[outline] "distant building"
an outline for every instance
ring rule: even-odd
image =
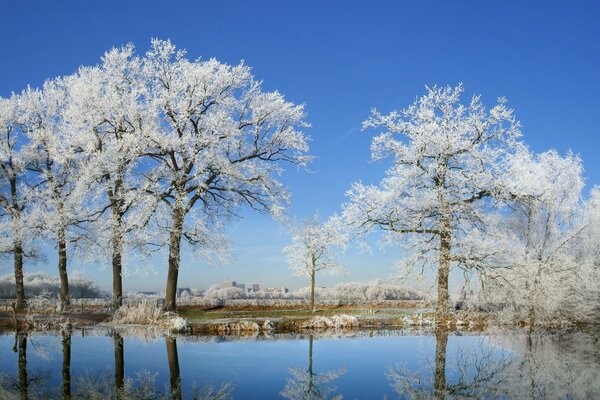
[[[253,292],[257,292],[260,291],[260,285],[258,283],[254,283],[252,286],[252,290]]]
[[[236,281],[226,281],[221,284],[221,288],[233,288],[231,287],[239,288],[245,291],[245,284],[241,283],[237,283]]]
[[[270,293],[288,293],[289,291],[289,289],[285,287],[279,288],[274,288],[270,287],[265,289],[265,292]]]
[[[158,293],[154,291],[143,291],[141,292],[137,292],[136,295],[140,297],[158,297]]]

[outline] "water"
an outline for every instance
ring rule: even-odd
[[[143,329],[118,331],[106,329],[102,330],[43,333],[6,333],[0,336],[0,399],[52,398],[97,399],[123,398],[174,399],[318,399],[473,398],[600,398],[600,363],[599,334],[595,331],[549,331],[529,333],[521,330],[493,331],[478,333],[407,331],[391,331],[243,337],[162,336]]]

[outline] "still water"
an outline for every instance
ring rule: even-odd
[[[42,333],[5,333],[0,336],[0,399],[164,399],[299,399],[494,398],[600,398],[600,364],[599,333],[592,330],[527,332],[518,330],[470,333],[453,331],[362,331],[350,333],[331,333],[245,337],[163,336],[144,329],[130,330],[97,329]]]

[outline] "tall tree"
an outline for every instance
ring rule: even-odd
[[[384,132],[374,138],[372,144],[372,156],[375,161],[391,156],[393,164],[387,171],[385,178],[377,185],[354,184],[348,193],[349,201],[344,208],[345,217],[361,234],[377,228],[387,232],[390,238],[408,241],[410,258],[405,261],[408,266],[433,265],[437,267],[437,299],[436,311],[439,317],[448,310],[448,282],[451,266],[472,267],[474,261],[469,232],[486,231],[485,222],[493,197],[502,191],[499,185],[503,162],[513,151],[521,134],[518,123],[502,98],[488,112],[477,95],[467,104],[461,104],[462,84],[454,88],[428,88],[426,93],[406,109],[383,115],[373,109],[371,117],[363,123],[364,128],[383,128]]]
[[[294,105],[277,92],[262,92],[260,82],[254,81],[248,67],[242,64],[234,66],[225,65],[213,59],[190,61],[168,41],[154,40],[144,60],[144,70],[147,81],[148,104],[155,116],[157,129],[149,133],[146,165],[149,169],[144,175],[150,189],[160,201],[158,223],[169,232],[164,241],[169,247],[165,310],[176,310],[176,294],[182,239],[193,246],[206,247],[212,240],[209,228],[225,216],[234,214],[238,206],[246,205],[253,209],[279,216],[290,196],[276,177],[281,172],[280,163],[305,164],[310,159],[303,154],[308,150],[307,139],[297,127],[305,127],[303,106]]]
[[[31,248],[32,232],[29,225],[33,217],[28,213],[31,199],[31,184],[27,182],[27,170],[28,160],[25,148],[26,139],[23,134],[19,120],[21,112],[19,108],[18,96],[14,95],[7,99],[0,97],[0,253],[5,254],[12,254],[14,258],[14,270],[16,289],[16,296],[15,311],[23,311],[26,305],[25,300],[25,291],[23,279],[23,267],[24,257],[30,253],[26,250]]]
[[[303,225],[295,229],[292,234],[292,244],[284,249],[287,254],[290,268],[293,272],[294,276],[309,276],[310,280],[310,305],[312,312],[316,312],[315,305],[315,280],[317,272],[322,271],[333,273],[343,272],[344,268],[335,262],[337,254],[334,250],[346,247],[347,239],[340,218],[335,216],[324,223],[320,223],[318,215],[314,215],[313,219],[305,221]]]
[[[112,262],[113,285],[113,307],[118,308],[122,303],[123,290],[122,281],[124,248],[128,243],[128,236],[147,223],[153,211],[153,198],[148,196],[133,173],[146,146],[147,131],[154,128],[146,117],[148,108],[144,95],[145,87],[141,71],[140,59],[133,54],[133,46],[128,45],[122,48],[109,50],[104,56],[100,65],[95,67],[81,67],[69,83],[69,100],[65,115],[71,129],[79,133],[74,140],[85,158],[84,179],[96,192],[93,201],[96,211],[90,214],[96,218],[96,230],[99,244],[109,243],[108,257]]]
[[[63,114],[66,102],[65,81],[60,78],[45,82],[43,90],[27,89],[20,95],[22,128],[29,140],[26,148],[30,152],[28,169],[37,174],[35,188],[35,205],[40,216],[35,220],[39,230],[56,243],[60,284],[60,301],[63,312],[70,304],[68,273],[68,248],[84,236],[83,224],[87,221],[89,212],[85,207],[88,191],[86,186],[81,184],[81,177],[85,170],[75,146],[74,133],[65,122]]]
[[[554,150],[536,154],[523,147],[506,161],[507,177],[505,185],[508,205],[498,229],[506,231],[513,238],[513,245],[505,252],[510,261],[510,269],[482,275],[484,289],[480,295],[491,300],[512,305],[510,317],[528,321],[531,325],[561,316],[576,319],[584,318],[597,304],[596,296],[586,289],[585,281],[594,276],[594,270],[588,268],[588,260],[578,258],[578,248],[588,229],[591,221],[586,221],[583,215],[582,191],[584,186],[583,169],[580,158],[572,154],[563,157]]]

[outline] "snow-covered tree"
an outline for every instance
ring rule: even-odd
[[[507,159],[507,178],[505,184],[509,207],[499,228],[510,232],[515,244],[507,254],[512,268],[482,276],[483,288],[481,295],[484,299],[489,295],[494,301],[512,305],[514,317],[528,320],[532,324],[562,316],[576,321],[588,317],[590,310],[597,306],[597,291],[585,284],[595,273],[580,256],[578,249],[592,221],[586,221],[583,214],[582,191],[584,183],[582,162],[579,157],[571,154],[564,157],[552,150],[537,155],[523,148]]]
[[[63,113],[67,100],[64,79],[55,79],[45,83],[42,90],[26,89],[19,97],[22,130],[29,140],[27,147],[29,162],[28,169],[36,174],[35,180],[34,203],[38,216],[34,222],[45,237],[49,237],[56,245],[58,256],[58,269],[61,282],[60,298],[61,302],[61,310],[65,310],[70,303],[68,275],[68,248],[84,236],[83,224],[89,219],[89,212],[85,207],[88,190],[81,183],[81,177],[85,170],[74,139],[74,135],[65,122]]]
[[[21,113],[18,96],[14,95],[9,98],[0,98],[0,253],[5,254],[12,254],[14,258],[14,272],[16,284],[16,311],[22,311],[25,307],[25,293],[23,281],[23,265],[24,257],[33,254],[31,243],[33,231],[29,225],[31,221],[30,206],[33,182],[28,182],[27,172],[28,160],[25,147],[26,141],[20,122]]]
[[[148,131],[156,129],[148,116],[148,105],[145,100],[145,84],[140,59],[133,54],[133,46],[128,45],[121,48],[108,51],[104,56],[100,65],[92,68],[81,68],[73,78],[69,87],[69,103],[66,113],[71,127],[79,133],[77,142],[85,156],[85,178],[91,187],[97,188],[95,199],[96,232],[101,236],[97,239],[101,244],[109,243],[107,254],[111,260],[113,277],[113,307],[121,306],[123,293],[122,284],[123,257],[128,235],[138,231],[147,224],[155,206],[153,198],[149,196],[133,173],[147,144]]]
[[[310,159],[303,154],[308,150],[307,139],[297,128],[306,127],[303,107],[287,101],[279,92],[263,92],[260,83],[254,80],[248,67],[243,64],[232,66],[221,63],[214,59],[189,61],[182,50],[178,50],[168,41],[153,40],[151,49],[144,59],[143,65],[148,95],[147,103],[157,122],[157,128],[149,133],[145,164],[149,168],[144,176],[160,204],[157,219],[167,224],[163,227],[168,233],[163,242],[169,247],[165,310],[176,309],[176,291],[182,239],[193,246],[204,247],[214,242],[210,228],[242,205],[279,216],[290,196],[276,177],[281,171],[281,163],[304,164]]]
[[[363,123],[364,128],[383,128],[384,132],[374,138],[372,144],[372,158],[377,161],[391,156],[393,164],[378,185],[354,184],[348,193],[349,201],[344,207],[345,219],[361,234],[376,228],[386,231],[390,240],[402,239],[409,244],[407,251],[411,257],[406,262],[410,268],[418,264],[437,267],[437,285],[438,297],[436,309],[438,315],[446,313],[448,306],[448,279],[452,265],[464,268],[484,267],[487,263],[483,254],[475,258],[472,239],[486,233],[486,218],[494,197],[502,192],[502,167],[507,155],[512,153],[521,134],[519,124],[503,98],[498,99],[498,104],[487,110],[477,95],[467,104],[460,102],[464,87],[431,88],[406,109],[383,115],[373,109],[371,117]]]
[[[308,276],[310,279],[310,306],[312,311],[315,312],[315,281],[317,272],[324,271],[332,274],[342,272],[346,269],[336,262],[337,254],[336,250],[342,249],[346,246],[347,240],[347,236],[343,228],[341,219],[337,216],[334,216],[324,223],[320,223],[318,214],[311,219],[304,221],[303,225],[295,228],[292,233],[292,244],[283,250],[287,255],[290,269],[292,270],[294,276]]]

